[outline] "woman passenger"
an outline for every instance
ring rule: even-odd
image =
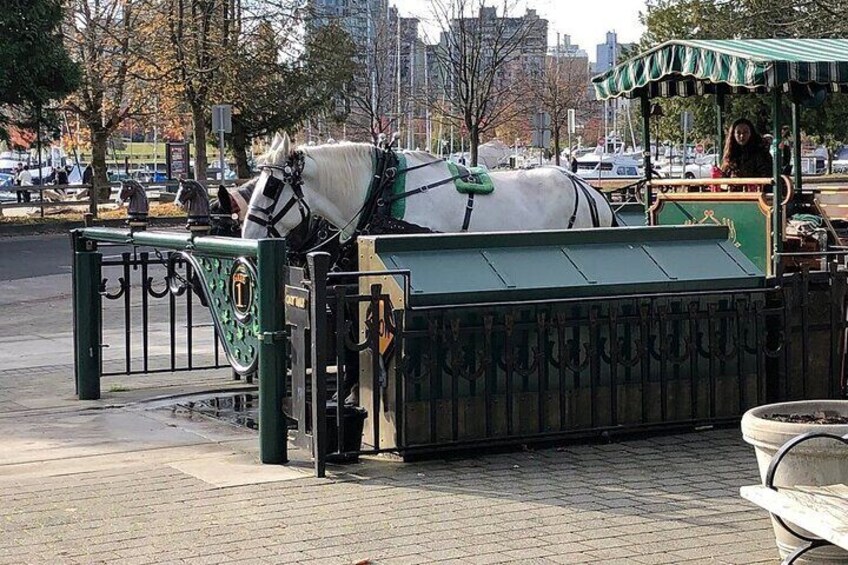
[[[773,174],[773,159],[763,139],[756,131],[751,121],[743,117],[733,122],[728,131],[721,168],[724,177],[739,178],[770,178]]]

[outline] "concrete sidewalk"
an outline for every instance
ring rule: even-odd
[[[777,555],[768,516],[738,496],[738,487],[758,481],[753,450],[742,442],[739,430],[720,430],[600,445],[581,446],[405,464],[389,457],[369,458],[356,465],[330,466],[330,479],[316,479],[303,452],[293,452],[297,460],[290,466],[259,465],[257,433],[172,410],[167,396],[234,387],[228,371],[105,378],[100,402],[75,401],[71,367],[65,364],[0,372],[0,563],[342,563],[619,563],[777,563]]]

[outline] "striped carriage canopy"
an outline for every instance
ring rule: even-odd
[[[603,100],[619,97],[637,98],[646,92],[649,98],[728,93],[769,92],[777,86],[786,92],[808,91],[811,95],[823,88],[835,92],[848,92],[848,39],[741,39],[737,40],[704,40],[668,41],[637,56],[592,79],[597,98]]]

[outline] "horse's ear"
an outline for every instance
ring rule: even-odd
[[[284,132],[282,139],[282,144],[279,149],[282,155],[288,157],[291,151],[291,141],[288,134]]]
[[[230,195],[228,191],[224,185],[219,185],[217,195],[218,202],[220,209],[221,213],[228,215],[232,214],[232,204]]]
[[[278,131],[274,137],[271,146],[270,150],[273,151],[277,150],[283,142],[283,137]]]

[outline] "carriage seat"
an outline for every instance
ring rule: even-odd
[[[458,192],[462,194],[480,194],[484,195],[491,194],[494,190],[494,185],[489,174],[484,167],[468,167],[448,161],[448,166],[452,177],[463,176],[453,181]]]

